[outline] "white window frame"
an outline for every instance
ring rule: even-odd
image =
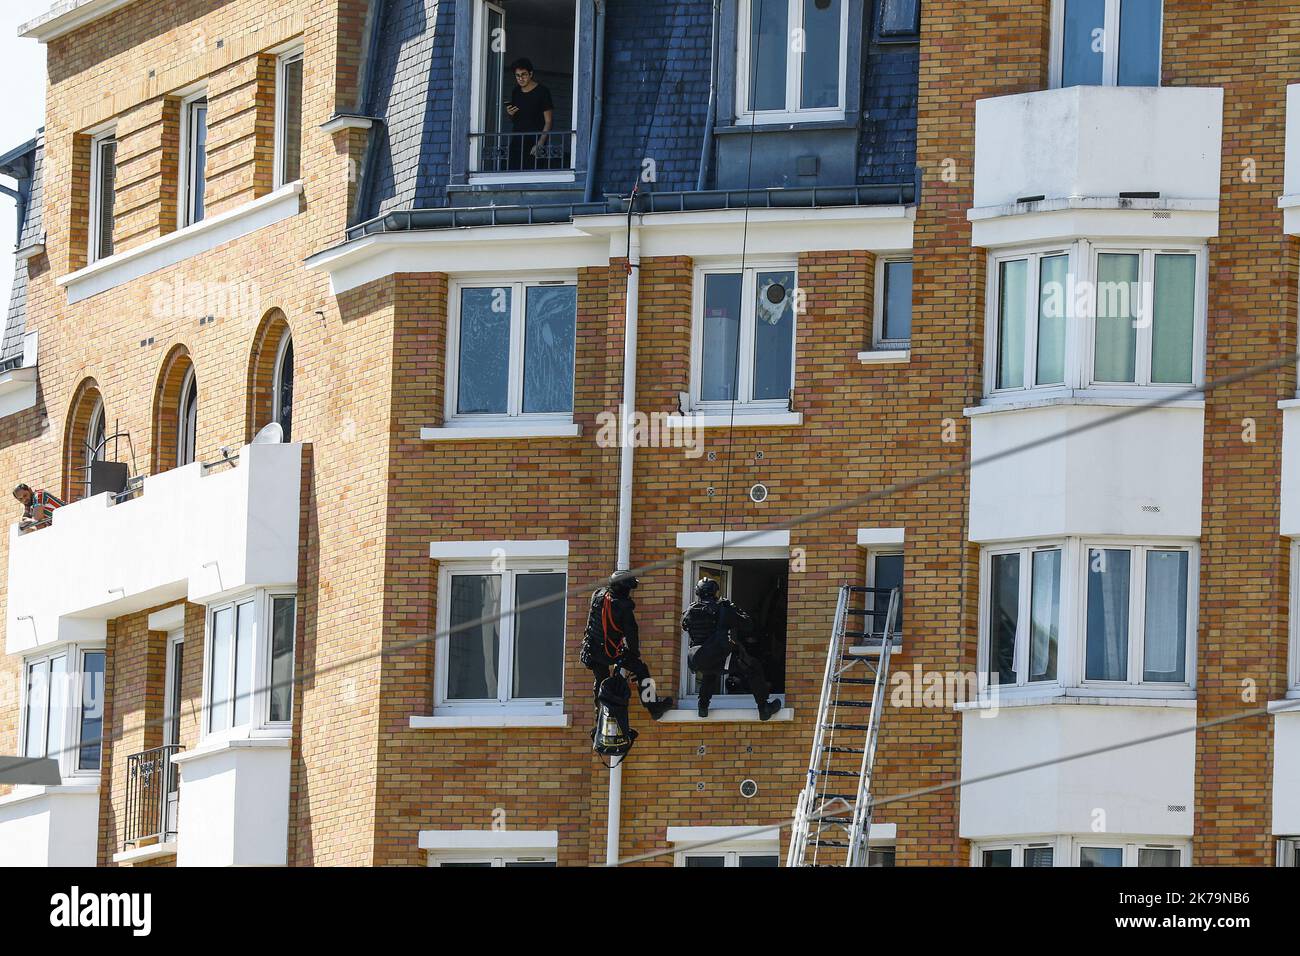
[[[1017,676],[1017,684],[997,684],[997,692],[1035,692],[1060,687],[1067,683],[1067,659],[1071,656],[1068,612],[1071,550],[1067,541],[1049,540],[989,546],[982,549],[980,557],[980,591],[978,663],[979,685],[982,691],[992,688],[990,674],[991,656],[992,562],[996,555],[1019,554],[1018,620],[1013,663]],[[1061,551],[1060,585],[1061,599],[1058,626],[1057,671],[1055,680],[1028,682],[1032,588],[1032,561],[1035,551]]]
[[[286,120],[286,96],[287,90],[284,78],[287,65],[294,62],[303,62],[305,52],[303,47],[299,45],[278,54],[276,64],[274,134],[274,175],[273,184],[275,189],[292,182],[301,180],[301,167],[296,180],[286,180],[283,168],[287,135]],[[305,105],[306,93],[306,76],[304,63],[302,97]],[[302,133],[307,129],[304,121]],[[302,154],[300,146],[300,159]]]
[[[1196,682],[1199,575],[1199,542],[1182,539],[1135,539],[1100,537],[1050,538],[1002,542],[983,546],[980,553],[977,670],[981,695],[996,694],[1009,697],[1061,696],[1069,689],[1087,688],[1088,695],[1139,698],[1193,698]],[[1146,551],[1185,550],[1188,556],[1187,656],[1185,682],[1146,682],[1141,679],[1145,633],[1144,605],[1139,602],[1145,593]],[[1127,681],[1086,681],[1088,552],[1096,548],[1141,551],[1130,559],[1129,655]],[[1037,550],[1061,550],[1061,596],[1056,680],[1027,683],[1029,604],[1032,594],[1032,553]],[[1015,661],[1018,683],[991,688],[989,680],[991,587],[991,558],[994,554],[1021,553],[1020,620]],[[1142,593],[1136,598],[1139,577]]]
[[[198,405],[197,382],[195,370],[192,366],[187,369],[182,381],[178,403],[176,462],[177,468],[198,461],[197,431]],[[195,389],[195,412],[194,435],[190,434],[191,428],[187,411],[188,399],[191,389]],[[194,446],[194,457],[186,461],[186,450],[192,438]]]
[[[1040,839],[1026,839],[1014,841],[993,841],[977,843],[972,846],[971,865],[976,868],[985,868],[984,853],[1008,850],[1012,853],[1011,868],[1024,868],[1024,852],[1029,849],[1051,849],[1053,853],[1052,868],[1068,866],[1070,841],[1068,837],[1047,836]]]
[[[799,304],[800,275],[797,260],[789,257],[746,260],[743,265],[738,261],[697,266],[694,273],[693,288],[690,387],[691,410],[707,413],[741,414],[791,410],[791,398],[752,400],[752,396],[755,342],[757,276],[760,272],[790,271],[795,277],[794,286],[786,293],[791,296],[791,393],[797,386],[797,358],[799,343]],[[740,329],[737,356],[737,396],[735,401],[702,400],[705,284],[707,275],[742,273]]]
[[[282,414],[282,393],[284,362],[288,350],[292,343],[292,335],[287,329],[282,336],[277,348],[273,373],[272,388],[272,422],[279,422]],[[291,440],[291,436],[287,433],[283,436],[286,442]],[[296,373],[294,383],[296,388]]]
[[[1290,585],[1288,680],[1289,696],[1300,697],[1300,539],[1291,540]]]
[[[1070,859],[1073,866],[1079,867],[1084,848],[1119,849],[1123,850],[1123,859],[1122,868],[1138,868],[1140,851],[1144,849],[1159,850],[1174,850],[1179,853],[1180,867],[1190,867],[1190,844],[1185,841],[1171,840],[1155,837],[1148,839],[1093,839],[1085,837],[1075,837],[1073,841],[1073,847]]]
[[[1053,849],[1053,868],[1079,867],[1082,848],[1122,849],[1123,853],[1123,866],[1137,868],[1140,849],[1177,850],[1180,855],[1180,867],[1191,866],[1191,844],[1188,840],[1155,836],[1150,837],[1126,835],[1110,837],[1106,835],[1050,835],[1019,837],[1009,839],[972,842],[970,856],[971,867],[984,868],[983,856],[986,851],[1012,850],[1012,868],[1023,868],[1024,850],[1031,848],[1049,847]]]
[[[699,571],[702,565],[716,568],[723,556],[719,550],[698,554],[683,562],[683,600],[681,611],[676,615],[673,626],[677,628],[681,615],[695,601],[694,588],[700,577]],[[694,674],[689,665],[689,637],[678,628],[680,644],[680,686],[678,708],[694,711],[698,702],[698,691]],[[742,547],[727,547],[725,558],[731,560],[776,560],[790,562],[790,547]],[[741,695],[718,693],[711,699],[711,710],[747,709],[753,711],[755,698],[749,693]],[[728,586],[720,592],[720,597],[727,597],[730,592],[730,570],[723,577]],[[783,708],[787,692],[776,693],[772,690],[768,697],[780,699]],[[787,607],[787,628],[790,624]]]
[[[1188,691],[1195,688],[1196,640],[1198,626],[1199,562],[1199,545],[1189,542],[1156,543],[1110,538],[1084,538],[1081,544],[1075,579],[1079,591],[1075,609],[1075,626],[1078,637],[1073,650],[1080,686],[1101,688]],[[1145,648],[1146,555],[1153,551],[1184,551],[1188,553],[1187,642],[1185,668],[1187,680],[1183,682],[1147,682],[1142,679]],[[1118,549],[1130,551],[1130,573],[1129,620],[1127,681],[1088,680],[1086,676],[1087,635],[1086,631],[1089,554],[1092,549]]]
[[[990,252],[986,278],[984,386],[985,404],[1077,395],[1116,398],[1149,398],[1158,394],[1179,394],[1204,387],[1208,292],[1208,252],[1204,242],[1117,241],[1095,242],[1083,238],[1062,244],[1023,246]],[[1090,315],[1074,315],[1076,290],[1095,281],[1097,256],[1109,253],[1142,255],[1139,282],[1143,291],[1143,325],[1138,327],[1135,383],[1094,382],[1096,307]],[[1191,383],[1150,384],[1154,256],[1162,254],[1196,256],[1196,280]],[[1032,385],[1037,371],[1037,334],[1041,259],[1059,255],[1069,255],[1068,275],[1074,283],[1066,291],[1067,310],[1063,384]],[[1001,263],[1022,259],[1030,260],[1027,290],[1024,373],[1025,386],[1003,388],[997,387]]]
[[[285,586],[244,591],[228,599],[209,605],[206,609],[203,668],[201,737],[206,742],[258,737],[283,738],[290,736],[293,721],[269,721],[270,694],[267,689],[270,671],[272,601],[276,598],[295,598],[295,636],[296,640],[297,596],[295,587]],[[212,706],[215,692],[212,686],[213,624],[216,613],[228,609],[235,615],[230,651],[229,687],[221,692],[228,699],[230,726],[213,729],[212,724]],[[238,646],[238,607],[247,603],[253,604],[253,698],[251,702],[249,722],[235,725],[233,692],[235,677],[234,663]],[[295,675],[297,665],[295,644]]]
[[[877,257],[875,265],[872,346],[874,350],[884,351],[891,350],[906,350],[911,348],[911,338],[903,339],[885,339],[885,312],[887,304],[886,293],[886,274],[891,263],[908,262],[914,264],[914,258],[911,252],[904,253],[881,255]],[[915,276],[913,271],[913,289]]]
[[[523,413],[526,302],[527,288],[539,286],[578,286],[576,273],[557,274],[533,274],[526,277],[494,277],[452,280],[449,287],[450,304],[448,313],[446,382],[444,406],[444,421],[449,424],[507,425],[522,423],[538,423],[573,424],[573,412]],[[458,413],[461,302],[464,289],[511,287],[511,315],[507,410],[505,414],[485,413]],[[570,383],[576,397],[577,357],[577,335],[580,307],[575,305],[574,382]]]
[[[75,670],[68,669],[68,697],[65,701],[60,740],[52,743],[49,739],[48,710],[44,731],[46,752],[54,750],[63,780],[100,779],[103,766],[102,743],[101,748],[101,769],[83,770],[79,768],[80,748],[81,703],[84,693],[84,658],[87,653],[106,653],[106,646],[98,641],[77,644],[63,644],[50,647],[22,659],[20,675],[20,707],[18,747],[23,756],[38,756],[26,754],[30,702],[29,697],[30,669],[34,666],[61,657],[75,666]],[[104,701],[108,694],[106,685],[104,689]],[[46,692],[50,694],[51,682]]]
[[[560,169],[532,170],[481,171],[479,153],[474,147],[475,140],[471,138],[465,147],[469,153],[467,166],[472,184],[503,184],[523,182],[546,183],[574,182],[574,164],[577,160],[577,132],[569,135],[571,163],[569,167]],[[471,132],[483,133],[483,99],[486,82],[487,63],[484,54],[486,47],[486,21],[485,8],[490,6],[505,14],[503,8],[490,0],[474,0],[472,24],[473,44],[469,120]],[[581,72],[579,68],[581,53],[581,10],[579,0],[574,0],[573,77],[573,93],[570,114],[575,124],[578,116]],[[558,136],[553,130],[548,139],[555,140],[568,131],[561,131]],[[516,56],[507,51],[505,61],[508,65]],[[507,20],[503,19],[507,36],[510,28]],[[502,82],[514,82],[510,79]]]
[[[1277,867],[1294,868],[1300,866],[1300,837],[1286,837],[1278,840],[1277,857]]]
[[[104,253],[100,219],[104,199],[102,181],[103,149],[110,141],[116,146],[116,126],[95,132],[91,137],[89,225],[88,236],[89,243],[88,262],[93,263],[107,257]]]
[[[434,716],[496,715],[506,712],[515,716],[547,716],[562,713],[564,701],[564,675],[562,666],[560,693],[554,698],[511,698],[516,616],[512,613],[515,599],[515,578],[522,573],[564,573],[568,587],[568,557],[540,558],[506,558],[502,559],[444,560],[439,563],[436,632],[446,634],[451,625],[451,578],[457,575],[498,575],[502,577],[497,679],[498,700],[463,701],[447,699],[450,648],[448,639],[437,640],[435,647]],[[567,647],[567,602],[561,646]]]
[[[768,845],[764,845],[762,841],[743,841],[745,842],[724,843],[692,850],[678,850],[674,855],[674,867],[685,868],[689,858],[710,857],[724,857],[724,868],[740,868],[740,858],[775,857],[778,869],[782,864],[779,842],[774,840]]]
[[[846,100],[849,20],[848,15],[851,0],[841,0],[841,11],[839,63],[840,67],[838,102],[835,107],[800,108],[802,71],[805,52],[795,52],[787,47],[785,97],[785,107],[780,110],[750,110],[749,103],[751,81],[750,77],[752,0],[739,0],[737,5],[736,114],[738,121],[745,125],[754,125],[799,122],[839,121],[845,118]],[[788,0],[787,22],[790,32],[803,29],[803,0]]]
[[[195,218],[193,203],[195,199],[193,153],[193,110],[200,101],[207,101],[208,90],[204,88],[185,94],[180,101],[180,140],[177,206],[178,228],[183,229],[202,221],[204,217]],[[210,132],[210,124],[205,123],[206,127]],[[204,154],[206,159],[207,149],[205,144]],[[205,210],[206,206],[206,193],[205,189]]]
[[[94,450],[95,440],[98,429],[102,427],[107,437],[106,413],[103,402],[102,397],[98,397],[89,417],[86,438],[86,442],[89,447],[81,450],[85,455],[86,469],[84,484],[84,496],[89,497],[91,493],[92,483],[92,467],[94,462],[105,460],[101,456],[105,453],[105,449]]]
[[[163,739],[164,746],[180,744],[180,728],[179,723],[180,711],[179,702],[176,698],[175,678],[180,677],[183,681],[183,675],[185,634],[183,626],[169,632],[166,644],[164,678]],[[179,661],[182,673],[176,674],[178,648],[181,654]]]
[[[1103,56],[1102,86],[1118,86],[1119,51],[1120,47],[1120,0],[1107,0],[1103,25],[1105,46]],[[1053,0],[1050,53],[1049,58],[1049,88],[1061,88],[1063,76],[1065,0]],[[1160,28],[1161,42],[1159,47],[1156,66],[1157,88],[1159,88],[1163,58],[1163,35],[1164,13],[1162,0]]]
[[[531,851],[527,850],[449,851],[437,851],[429,850],[427,854],[427,866],[432,867],[440,867],[449,864],[486,864],[492,868],[504,868],[514,864],[542,864],[557,865],[557,855],[555,850],[547,850]]]
[[[876,559],[883,556],[898,556],[903,558],[904,565],[903,572],[903,593],[906,594],[906,556],[904,544],[901,542],[895,545],[874,545],[867,548],[866,553],[865,583],[868,588],[876,587]],[[896,642],[901,642],[903,638],[903,632],[900,628],[893,637]],[[882,628],[885,622],[883,617],[878,620]],[[873,622],[873,626],[877,619],[873,617],[865,619]],[[875,595],[868,595],[868,600],[874,600]]]

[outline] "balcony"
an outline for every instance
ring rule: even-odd
[[[961,792],[960,835],[968,840],[1049,834],[1094,833],[1099,822],[1108,833],[1191,838],[1193,824],[1195,736],[1190,732],[1137,746],[1132,746],[965,786]],[[1196,718],[1194,701],[1137,702],[1125,699],[1055,698],[1049,701],[1002,707],[998,710],[963,709],[962,777],[978,777],[1160,734],[1192,729]]]
[[[1273,831],[1276,835],[1293,837],[1300,834],[1300,700],[1290,699],[1272,704],[1274,731],[1273,814]]]
[[[1020,408],[983,407],[971,410],[972,460],[976,463],[1027,444],[1033,447],[973,466],[970,477],[970,539],[974,542],[995,542],[1053,536],[1116,534],[1126,536],[1196,538],[1200,535],[1204,408],[1163,406],[1097,425],[1124,412],[1122,406],[1064,403]]]
[[[115,862],[135,861],[175,854],[179,802],[178,775],[171,758],[181,750],[180,745],[167,745],[127,756],[127,782],[124,812],[122,851],[115,856]]]
[[[35,867],[94,866],[96,862],[100,793],[98,781],[59,786],[20,786],[0,799],[0,866],[31,866]]]
[[[1287,87],[1284,186],[1278,205],[1283,209],[1284,232],[1289,235],[1300,235],[1300,84]]]
[[[967,216],[973,223],[973,245],[988,247],[1077,236],[1206,238],[1218,234],[1223,95],[1219,88],[1089,87],[1056,89],[982,100],[977,103],[974,207]]]
[[[50,527],[22,535],[11,528],[6,649],[11,655],[63,641],[104,639],[107,620],[181,599],[202,605],[247,588],[297,582],[302,459],[301,444],[244,446],[233,464],[193,464],[144,479],[141,495],[116,504],[106,493],[57,509]]]

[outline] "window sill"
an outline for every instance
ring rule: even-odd
[[[160,270],[297,215],[301,210],[302,182],[297,180],[242,206],[165,235],[132,249],[98,261],[76,272],[57,279],[56,283],[66,290],[69,305]]]
[[[1286,410],[1294,408],[1300,408],[1300,398],[1296,398],[1279,401],[1277,407],[1281,410]]]
[[[470,173],[467,178],[467,184],[471,186],[510,186],[532,184],[573,184],[576,180],[575,172],[571,171],[544,172],[486,173]]]
[[[168,857],[174,857],[177,852],[177,842],[174,840],[166,842],[150,845],[114,854],[112,860],[115,864],[133,864]]]
[[[184,764],[231,751],[247,749],[288,749],[292,741],[287,734],[283,736],[247,737],[205,741],[192,750],[179,751],[171,756],[172,765],[183,766]]]
[[[1108,395],[1091,390],[1053,392],[1053,394],[1036,397],[998,397],[986,398],[981,405],[965,408],[963,413],[966,418],[1002,412],[1066,405],[1074,406],[1129,407],[1148,405],[1152,407],[1204,409],[1204,398],[1185,398],[1173,400],[1156,405],[1162,394],[1157,392],[1144,396],[1130,392],[1123,394]]]
[[[880,349],[876,350],[861,351],[857,353],[857,358],[860,363],[869,365],[874,364],[898,364],[910,362],[911,349]]]
[[[576,438],[581,436],[581,424],[556,422],[532,424],[450,424],[438,427],[422,428],[420,434],[421,440],[434,441],[482,441],[545,438]]]
[[[709,428],[796,427],[803,425],[803,414],[799,412],[738,412],[734,416],[727,413],[697,413],[670,415],[666,417],[665,424],[670,428],[692,429],[697,428]]]
[[[1080,705],[1085,706],[1146,707],[1196,710],[1197,704],[1194,692],[1185,690],[1170,692],[1161,696],[1135,696],[1124,692],[1109,694],[1093,689],[1067,688],[1056,688],[1052,690],[1027,693],[1005,692],[995,699],[983,696],[978,700],[954,704],[954,710],[958,712],[989,710],[1007,708]]]
[[[416,730],[447,729],[552,728],[567,728],[571,726],[571,716],[566,714],[513,713],[504,711],[496,714],[458,714],[412,715],[409,719],[409,728]]]
[[[1267,704],[1267,711],[1273,715],[1286,714],[1300,716],[1300,692],[1294,691],[1289,691],[1287,697],[1281,700],[1272,701]]]
[[[0,797],[0,805],[5,807],[48,797],[61,797],[94,796],[100,793],[100,785],[97,778],[92,782],[81,782],[47,786],[37,785],[16,785],[10,793]]]
[[[752,708],[711,708],[709,716],[701,719],[694,708],[679,707],[667,711],[658,722],[663,723],[696,723],[700,724],[721,723],[761,723],[756,710]],[[783,707],[766,722],[791,722],[794,718],[793,708]]]
[[[828,113],[805,115],[795,112],[765,115],[746,114],[735,118],[733,125],[715,127],[714,134],[720,136],[746,134],[752,131],[790,131],[832,129],[855,129],[857,125],[840,110]]]

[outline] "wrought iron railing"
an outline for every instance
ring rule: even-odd
[[[574,131],[551,131],[547,132],[507,133],[470,133],[471,154],[476,158],[476,173],[501,173],[547,171],[552,172],[567,171],[573,169],[573,153]]]
[[[164,843],[173,840],[176,835],[178,802],[178,776],[170,757],[182,749],[180,745],[167,745],[131,755],[127,759],[127,784],[124,817],[123,848],[134,848],[149,843]]]

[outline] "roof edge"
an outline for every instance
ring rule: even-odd
[[[19,27],[18,36],[35,39],[39,42],[46,43],[110,14],[134,2],[134,0],[55,0],[51,8],[41,15]]]

